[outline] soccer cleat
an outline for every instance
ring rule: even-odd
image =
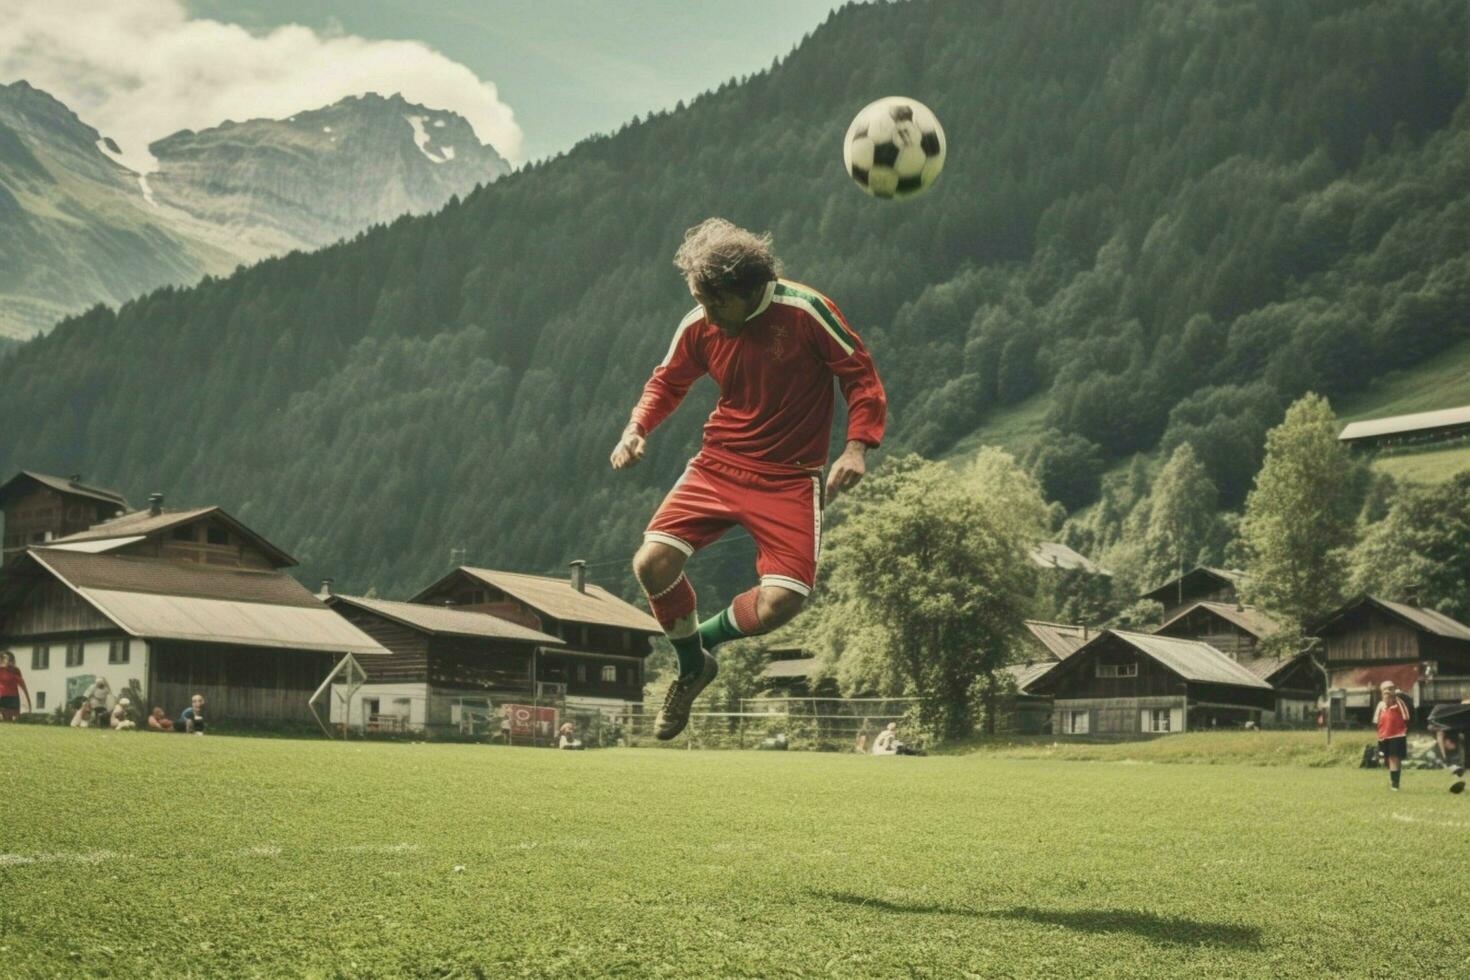
[[[718,663],[707,651],[703,651],[704,667],[695,677],[689,680],[676,679],[670,686],[666,694],[664,703],[655,720],[655,734],[657,739],[664,741],[672,739],[681,733],[687,725],[692,704],[697,697],[718,674]]]
[[[1463,767],[1456,767],[1453,771],[1454,781],[1449,788],[1449,792],[1453,794],[1458,794],[1463,793],[1466,787],[1465,770]]]

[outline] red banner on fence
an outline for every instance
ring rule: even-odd
[[[512,735],[519,736],[532,736],[551,739],[556,731],[558,722],[558,712],[555,708],[513,704],[503,705],[504,715],[509,722]]]

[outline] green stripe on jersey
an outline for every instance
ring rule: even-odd
[[[840,319],[833,314],[824,297],[813,291],[786,280],[778,280],[774,295],[777,301],[797,301],[803,308],[807,308],[827,330],[845,351],[851,354],[858,343],[843,325]]]

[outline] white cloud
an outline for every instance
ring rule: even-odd
[[[0,0],[0,82],[24,79],[60,99],[88,123],[117,142],[128,165],[145,172],[155,166],[146,145],[181,129],[205,129],[228,119],[281,118],[371,90],[386,96],[399,91],[409,101],[460,113],[480,137],[514,162],[521,158],[522,134],[510,108],[499,100],[495,85],[420,42],[371,40],[335,32],[325,35],[295,24],[256,35],[237,25],[189,17],[180,0]]]

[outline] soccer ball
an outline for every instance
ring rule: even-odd
[[[858,113],[849,127],[844,142],[844,166],[856,183],[869,194],[884,199],[911,197],[927,189],[939,175],[945,161],[946,145],[943,130],[936,116],[923,104],[905,97],[888,97],[871,103]]]

